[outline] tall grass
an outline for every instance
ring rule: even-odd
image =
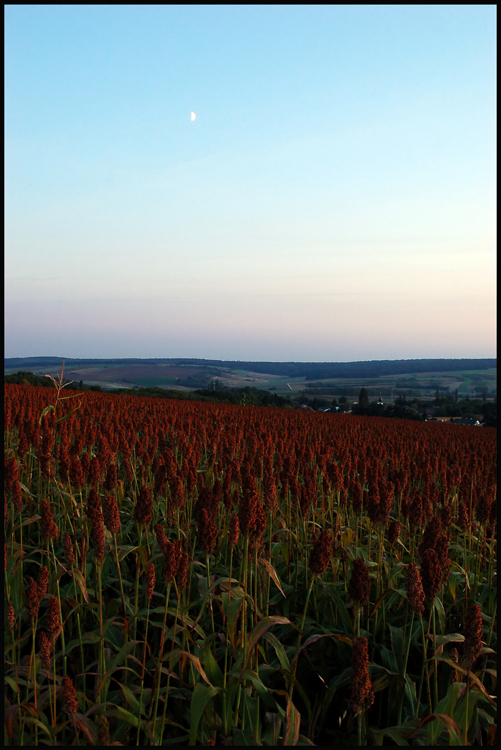
[[[62,375],[51,390],[11,384],[5,387],[5,496],[4,507],[5,599],[4,662],[5,740],[8,745],[98,745],[295,744],[460,745],[496,743],[497,651],[496,564],[497,559],[495,430],[237,406],[159,400],[69,391],[62,396]]]

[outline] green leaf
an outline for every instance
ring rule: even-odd
[[[373,617],[375,613],[383,603],[387,599],[395,593],[395,590],[389,587],[378,599],[375,603],[370,615],[370,617]]]
[[[404,639],[402,627],[398,628],[392,625],[388,625],[390,632],[392,648],[393,653],[395,657],[398,668],[399,673],[403,674]]]
[[[128,669],[122,666],[122,663],[127,654],[135,647],[136,643],[135,641],[130,641],[124,645],[112,661],[98,687],[97,692],[98,696],[100,694],[104,686],[114,672],[118,669]],[[97,640],[99,640],[99,636],[97,636]]]
[[[41,729],[48,734],[51,740],[51,745],[52,743],[52,736],[50,731],[47,726],[37,719],[32,717],[23,717],[23,723],[28,723],[33,724]]]
[[[235,598],[229,603],[227,620],[228,626],[228,634],[230,641],[232,645],[236,646],[235,642],[235,632],[236,626],[240,611],[242,607],[243,603],[243,598]]]
[[[339,592],[331,588],[330,592],[334,602],[337,614],[339,615],[342,621],[344,628],[345,632],[353,632],[353,621]]]
[[[83,596],[86,603],[89,603],[89,598],[88,594],[85,580],[81,572],[78,568],[73,568],[73,575],[81,591]]]
[[[254,672],[248,670],[238,674],[238,679],[240,683],[244,680],[249,680],[254,686],[258,695],[263,701],[267,705],[275,710],[277,709],[277,704],[272,694],[264,684],[258,675]],[[229,673],[233,676],[236,672],[236,670]]]
[[[136,711],[138,715],[141,713],[140,708],[139,702],[136,697],[132,692],[129,687],[121,683],[117,683],[119,684],[126,699],[128,704]],[[143,707],[143,714],[144,712],[144,705]]]
[[[137,727],[140,722],[140,720],[130,712],[120,706],[114,704],[110,704],[114,706],[120,715],[120,716],[125,722],[137,728]],[[110,712],[111,716],[115,712]]]
[[[97,740],[97,736],[95,732],[92,724],[89,719],[82,715],[83,714],[76,713],[74,717],[75,723],[84,734],[89,742],[90,745],[95,745]]]
[[[79,405],[62,417],[57,420],[57,424],[58,424],[63,421],[70,417],[73,414],[81,407],[81,404],[79,404]]]
[[[461,667],[449,658],[442,656],[432,656],[428,661],[436,660],[441,661],[447,664],[452,667],[455,671],[463,674],[469,676],[469,678],[492,705],[496,705],[495,701],[489,694],[487,690],[477,676],[472,672],[465,669]]]
[[[455,633],[442,636],[436,636],[436,645],[439,647],[444,645],[450,642],[464,642],[464,635],[458,633]]]
[[[457,746],[463,745],[461,738],[461,729],[455,721],[449,716],[445,714],[435,712],[426,717],[421,724],[422,727],[426,723],[431,722],[428,727],[428,739],[429,743],[435,745],[440,735],[440,732],[437,733],[435,721],[436,722],[447,730],[450,744]]]
[[[9,685],[16,695],[18,694],[18,687],[16,684],[15,680],[8,676],[4,676],[4,678],[5,682]]]
[[[212,653],[211,648],[210,641],[206,643],[204,651],[204,664],[207,675],[210,681],[215,685],[219,687],[223,687],[224,681],[224,676]]]
[[[291,745],[296,745],[298,740],[300,725],[300,714],[293,704],[289,696],[288,700],[286,714],[286,720],[284,738],[283,744],[288,746]]]
[[[278,713],[265,712],[265,725],[268,727],[262,736],[263,742],[269,746],[278,745],[280,731],[282,720]]]
[[[445,631],[446,627],[445,622],[446,624],[446,617],[444,608],[441,599],[437,596],[436,596],[433,603],[433,607],[435,608],[439,621],[441,632]]]
[[[189,745],[194,746],[196,742],[199,723],[205,708],[209,701],[218,693],[218,689],[197,682],[192,695],[191,706],[191,717],[190,726]]]
[[[316,634],[309,636],[299,649],[299,652],[311,645],[313,643],[319,640],[320,638],[331,637],[348,644],[350,646],[352,646],[352,639],[344,635],[339,634],[335,633],[325,633],[323,634]]]
[[[406,568],[406,566],[403,562],[399,562],[394,566],[391,568],[389,576],[390,580],[401,571]]]
[[[55,411],[55,406],[53,405],[48,405],[48,406],[44,408],[40,415],[39,419],[39,423],[41,426],[43,417],[50,411]]]
[[[179,649],[175,649],[174,651],[168,653],[163,656],[163,660],[167,659],[172,659],[172,669],[182,656],[191,661],[199,673],[202,678],[207,684],[208,686],[213,687],[211,681],[210,681],[201,665],[199,658],[187,651]]]
[[[404,737],[399,729],[395,727],[396,728],[387,728],[383,730],[371,730],[375,737],[378,745],[383,745],[384,736],[387,736],[395,742],[399,746],[409,746],[409,743]]]
[[[282,668],[288,670],[290,669],[290,664],[284,647],[281,643],[276,636],[268,632],[263,638],[270,643],[275,650]]]
[[[259,558],[259,563],[264,567],[268,574],[272,579],[284,598],[286,597],[284,592],[276,571],[269,561],[264,558]]]
[[[405,680],[405,695],[408,711],[410,717],[414,717],[416,712],[417,704],[417,699],[416,684],[407,673]]]
[[[257,642],[269,629],[275,625],[292,625],[292,622],[288,618],[281,616],[269,616],[262,619],[253,629],[249,635],[248,639],[247,654],[246,660],[241,671],[244,671],[247,665],[247,663]]]
[[[250,729],[243,730],[239,728],[234,728],[232,731],[235,746],[255,746],[256,744],[255,738],[254,738]]]

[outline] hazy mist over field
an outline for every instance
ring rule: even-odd
[[[280,361],[316,361],[495,356],[495,5],[331,6],[7,5],[5,11],[6,255],[5,356],[126,357],[186,357]]]

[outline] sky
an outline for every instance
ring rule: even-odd
[[[5,5],[5,357],[191,357],[229,360],[322,361],[495,356],[496,128],[496,5]]]

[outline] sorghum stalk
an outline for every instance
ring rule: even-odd
[[[142,714],[142,703],[144,687],[145,664],[146,658],[147,640],[149,620],[149,614],[150,604],[149,599],[147,605],[146,623],[144,641],[143,662],[142,666],[141,685],[140,695],[139,702],[139,712],[137,732],[136,741],[136,746],[139,746],[140,724],[140,718]]]
[[[128,620],[127,619],[127,615],[123,587],[123,582],[121,573],[121,569],[119,561],[118,552],[117,539],[115,534],[114,536],[114,541],[115,557],[118,574],[120,586],[121,597],[122,601],[123,613],[124,621]],[[127,644],[128,640],[127,627],[125,627],[125,641]]]
[[[416,718],[418,717],[419,707],[423,684],[426,670],[427,693],[430,713],[432,708],[431,696],[429,680],[429,672],[426,666],[427,642],[424,630],[423,618],[420,618],[423,644],[423,661],[419,691],[416,707]],[[428,635],[430,630],[432,613],[430,611],[430,617],[428,631]]]
[[[301,622],[301,625],[296,648],[296,655],[294,660],[294,664],[291,676],[291,682],[289,688],[289,699],[292,701],[295,679],[295,675],[297,670],[297,666],[299,658],[299,651],[302,638],[303,634],[304,624],[306,616],[309,600],[314,583],[317,576],[313,572],[312,578],[307,594]]]
[[[438,703],[438,663],[436,658],[433,663],[434,673],[434,689],[435,707]],[[436,623],[435,606],[432,607],[433,613],[433,655],[436,656]]]
[[[103,637],[103,617],[102,596],[101,561],[96,560],[99,602],[99,633],[100,637],[99,644],[98,674],[99,686],[96,702],[99,703],[101,694],[102,684],[105,674],[104,640]]]
[[[411,610],[411,618],[409,632],[409,636],[406,651],[404,656],[403,675],[404,684],[403,689],[405,692],[405,686],[407,665],[411,642],[413,630],[413,625],[415,613]],[[404,691],[402,697],[399,703],[397,726],[401,724],[402,709],[403,705]]]
[[[209,590],[211,585],[210,574],[210,564],[209,555],[206,551],[206,559],[207,581],[207,586]],[[212,598],[209,594],[209,606],[211,618],[212,633],[214,634],[215,632],[214,616],[212,602]]]
[[[59,581],[56,576],[56,587],[59,609],[59,622],[61,626],[63,623],[62,616],[61,599],[59,585]],[[54,564],[54,569],[57,574],[57,566],[53,542],[52,537],[50,541],[51,546]],[[65,653],[65,646],[64,627],[61,627],[60,635],[61,633],[62,651],[64,655]],[[67,659],[66,654],[63,660],[63,675],[66,676],[67,672]],[[55,663],[54,665],[54,671],[55,669]]]
[[[136,553],[136,572],[135,589],[134,612],[134,631],[133,640],[137,640],[137,618],[138,606],[139,588],[139,584],[140,562],[139,555],[140,554]],[[133,654],[135,657],[135,646],[133,649]],[[141,542],[141,534],[139,540],[139,546]]]
[[[169,661],[169,674],[168,674],[166,691],[160,736],[159,744],[162,745],[162,741],[165,724],[168,698],[170,683],[170,679],[172,671],[172,666],[173,654],[175,647],[175,640],[179,608],[179,593],[176,580],[174,578],[174,584],[176,592],[176,613],[175,617],[171,653]]]
[[[154,697],[154,709],[152,726],[155,726],[157,714],[161,677],[161,666],[165,637],[166,622],[170,595],[171,581],[167,582],[167,589],[164,613],[164,617],[162,629],[159,653],[157,661],[157,667],[155,675],[155,679],[152,692],[152,702]],[[151,710],[150,715],[151,717]]]
[[[85,665],[82,636],[79,611],[77,614],[77,626],[79,639],[80,649],[81,668],[83,684],[83,690],[84,696],[86,693],[86,676]],[[55,677],[55,663],[54,665],[54,679]]]

